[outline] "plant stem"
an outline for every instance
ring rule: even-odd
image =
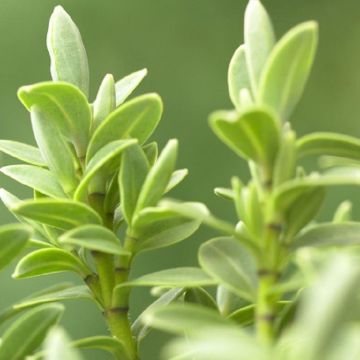
[[[274,334],[274,330],[273,325],[275,319],[276,313],[276,296],[271,294],[271,290],[272,286],[276,283],[276,275],[272,273],[265,273],[265,271],[259,274],[259,284],[257,300],[256,313],[256,326],[257,334],[259,339],[262,343],[267,345],[271,343],[273,339]]]
[[[132,258],[128,256],[119,257],[120,262],[119,266],[115,266],[114,256],[109,254],[93,251],[92,253],[99,278],[103,304],[104,314],[111,333],[115,337],[122,343],[127,352],[129,360],[138,360],[137,349],[137,345],[132,334],[129,318],[129,303],[130,289],[126,287],[121,288],[115,306],[113,302],[113,295],[114,289],[117,284],[125,283],[128,279]],[[104,211],[104,195],[101,193],[92,193],[89,197],[89,201],[93,208],[100,214],[103,219],[104,224],[109,230],[113,231],[112,220]],[[131,240],[125,240],[124,247],[131,251]]]

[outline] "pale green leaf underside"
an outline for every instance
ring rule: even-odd
[[[130,253],[122,248],[120,241],[113,232],[100,225],[84,225],[69,231],[62,235],[59,239],[60,243],[69,245],[77,247],[82,247],[86,249],[103,252],[116,255],[130,255]]]
[[[199,260],[200,264],[205,271],[218,282],[243,298],[249,301],[253,301],[255,298],[257,284],[256,283],[256,268],[251,256],[243,246],[236,240],[229,238],[215,238],[205,243],[200,247],[199,254]]]
[[[147,74],[147,69],[144,69],[137,71],[128,75],[116,82],[115,86],[116,98],[116,106],[117,106],[121,105],[136,88]]]
[[[38,148],[30,145],[15,141],[9,140],[0,140],[0,151],[12,157],[20,160],[29,164],[43,167],[46,166],[45,162]]]
[[[89,70],[87,56],[80,33],[74,22],[61,6],[56,6],[50,19],[47,37],[47,47],[50,55],[51,63],[51,74],[54,81],[66,81],[80,88],[87,97],[89,90]]]
[[[48,170],[36,166],[30,165],[11,165],[1,168],[0,170],[2,173],[10,177],[16,181],[37,191],[47,196],[57,198],[63,198],[67,196],[64,192],[55,175]]]

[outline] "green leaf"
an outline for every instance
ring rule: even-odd
[[[250,81],[246,62],[245,51],[245,45],[241,45],[235,52],[230,62],[228,72],[228,85],[230,98],[234,105],[237,110],[241,109],[244,105],[241,101],[240,95],[241,89],[250,89]]]
[[[14,310],[22,310],[42,304],[61,301],[79,299],[92,299],[92,295],[86,285],[74,286],[70,285],[59,289],[55,288],[54,290],[50,291],[49,290],[44,294],[37,296],[33,296],[20,302],[13,305]]]
[[[165,190],[165,194],[166,193],[170,191],[183,181],[188,174],[188,169],[178,169],[180,170],[175,170],[172,174],[169,182]]]
[[[135,145],[128,148],[123,155],[119,175],[119,181],[121,204],[121,209],[128,224],[131,224],[138,199],[140,193],[144,182],[150,167],[144,152],[139,145]]]
[[[80,200],[84,197],[86,193],[87,187],[91,180],[100,172],[108,176],[115,164],[118,165],[119,161],[119,158],[125,149],[137,142],[137,139],[131,139],[129,140],[119,140],[111,142],[106,145],[97,152],[87,165],[82,179],[74,195],[74,200]]]
[[[257,282],[257,278],[256,265],[253,263],[252,256],[239,242],[233,239],[221,237],[210,240],[205,243],[200,247],[199,254],[199,261],[202,268],[212,277],[238,295],[242,298],[250,301],[254,301],[256,292]]]
[[[126,287],[151,287],[158,286],[174,288],[185,287],[194,287],[215,285],[215,281],[205,274],[201,269],[192,267],[180,267],[178,268],[168,269],[144,275],[140,277],[118,285],[115,288],[113,294],[113,306],[117,306],[121,303],[123,288]]]
[[[322,175],[315,173],[308,176],[287,181],[277,188],[274,193],[274,203],[276,208],[283,211],[291,207],[293,203],[306,193],[320,187],[352,185],[360,185],[360,169],[347,169],[347,171],[342,170]]]
[[[33,165],[40,166],[45,166],[45,162],[38,148],[30,145],[19,142],[8,140],[0,140],[0,151],[12,157]]]
[[[310,246],[343,246],[356,245],[360,244],[360,224],[355,222],[345,222],[341,223],[326,223],[318,225],[313,226],[301,233],[299,235],[294,241],[293,245],[296,249],[297,247]]]
[[[12,209],[14,213],[25,217],[32,220],[58,228],[68,230],[81,225],[92,224],[101,224],[101,219],[97,213],[90,207],[82,203],[71,200],[62,199],[62,200],[49,199],[43,198],[45,199],[30,200],[24,201],[15,205]]]
[[[72,346],[81,349],[97,349],[105,351],[111,353],[115,359],[126,360],[130,360],[126,350],[122,342],[113,337],[105,336],[94,336],[90,337],[81,339],[72,342]]]
[[[268,347],[262,346],[256,340],[256,339],[240,329],[226,329],[221,327],[215,328],[207,329],[184,339],[184,337],[178,339],[170,343],[165,350],[166,359],[179,360],[231,360],[247,360],[251,359],[262,360],[266,360],[273,359],[272,352]]]
[[[70,341],[62,328],[58,327],[54,327],[49,332],[45,341],[44,352],[44,360],[81,360],[82,358],[79,352],[70,345]]]
[[[245,111],[239,114],[235,112],[219,111],[212,114],[210,118],[210,125],[217,136],[238,155],[246,159],[251,159],[270,168],[274,162],[279,146],[279,131],[278,120],[269,111],[264,108],[256,107]]]
[[[74,285],[68,282],[64,282],[66,283],[59,283],[57,284],[36,292],[27,297],[11,306],[1,311],[0,316],[0,322],[1,324],[17,315],[22,312],[34,306],[39,305],[39,304],[29,305],[29,307],[21,307],[17,308],[17,304],[21,304],[23,302],[27,302],[31,303],[31,299],[39,297],[41,297],[44,295],[59,291],[61,291],[73,286]]]
[[[95,100],[93,104],[93,129],[96,129],[101,122],[116,108],[115,88],[115,84],[113,76],[114,75],[108,74],[104,77],[99,89]]]
[[[31,354],[42,342],[50,328],[58,322],[64,310],[63,306],[59,304],[47,304],[31,310],[14,322],[6,331],[2,338],[0,349],[0,360],[23,360],[26,356]]]
[[[144,143],[152,133],[160,120],[162,112],[162,102],[160,97],[156,94],[149,94],[145,95],[142,95],[127,102],[112,112],[98,127],[92,137],[88,149],[86,159],[88,163],[96,152],[110,142],[121,139],[134,138],[138,139],[140,144]]]
[[[79,158],[84,158],[89,138],[92,117],[90,107],[84,95],[74,86],[68,83],[60,82],[44,82],[33,85],[24,86],[19,89],[18,94],[20,100],[29,111],[35,105],[46,115],[47,121],[51,122],[58,127],[63,136],[68,140],[72,142],[76,149],[77,154]]]
[[[311,69],[315,54],[317,45],[317,24],[314,22],[306,22],[295,27],[282,37],[272,50],[262,74],[260,81],[258,96],[261,102],[270,106],[280,114],[283,120],[286,120],[299,100],[301,96]]]
[[[4,268],[7,265],[21,252],[27,243],[30,237],[31,233],[30,228],[20,224],[11,224],[11,225],[0,226],[0,269]]]
[[[296,316],[297,320],[295,326],[284,339],[283,346],[288,347],[289,341],[292,345],[291,349],[288,349],[288,359],[298,359],[317,360],[325,357],[332,345],[339,340],[339,335],[343,333],[345,324],[349,321],[353,321],[354,317],[354,312],[359,309],[358,286],[360,275],[357,259],[342,254],[333,257],[326,265],[319,278],[312,287],[305,292]],[[334,281],[334,279],[339,279],[339,281]]]
[[[256,95],[259,84],[260,78],[270,53],[275,43],[275,36],[270,18],[266,10],[260,1],[253,0],[249,2],[245,12],[244,33],[246,52],[246,60],[250,76],[252,88]]]
[[[184,217],[169,209],[158,207],[148,207],[138,213],[134,220],[131,235],[136,239],[135,250],[137,251],[150,250],[161,247],[168,246],[181,241],[187,238],[195,232],[199,227],[201,223],[199,220],[195,220]]]
[[[208,328],[221,328],[224,330],[229,328],[232,329],[235,323],[220,316],[219,313],[212,309],[203,307],[199,305],[189,304],[170,304],[170,305],[155,308],[145,314],[144,319],[145,323],[151,326],[161,330],[177,334],[182,335],[184,331],[189,334],[195,334],[200,331],[204,331]]]
[[[187,303],[198,304],[204,307],[207,307],[213,309],[218,310],[217,304],[216,303],[212,296],[204,289],[200,287],[196,288],[191,288],[186,290],[184,297],[184,301]]]
[[[178,144],[177,140],[173,139],[167,142],[167,144],[161,152],[157,161],[151,168],[140,191],[135,212],[136,213],[147,207],[156,205],[163,195],[168,185],[175,167],[177,155]]]
[[[0,170],[2,173],[10,177],[20,183],[42,193],[50,197],[57,197],[62,198],[66,196],[62,188],[58,182],[56,177],[50,171],[36,166],[30,165],[12,165],[10,166],[2,167]]]
[[[33,132],[43,158],[44,158],[49,168],[58,179],[66,193],[71,193],[76,187],[78,183],[77,174],[78,164],[69,144],[64,139],[61,135],[57,127],[52,122],[48,121],[46,114],[41,111],[37,106],[33,106],[31,110],[31,117]]]
[[[143,69],[138,71],[137,71],[126,76],[117,82],[116,82],[115,86],[116,94],[116,106],[117,106],[121,105],[136,88],[147,74],[147,69]]]
[[[200,269],[195,267],[180,267],[176,268],[163,270],[141,276],[141,277],[131,280],[129,282],[119,285],[119,287],[126,286],[148,286],[153,287],[153,286],[176,287],[194,287],[214,285],[216,282]]]
[[[76,228],[65,233],[59,238],[60,243],[67,245],[84,247],[83,248],[107,253],[117,255],[131,255],[128,251],[124,250],[121,245],[120,241],[113,232],[102,226],[96,225],[85,225]]]
[[[131,329],[133,334],[136,338],[138,342],[142,341],[148,334],[151,330],[150,326],[143,321],[147,313],[152,311],[156,308],[166,306],[176,301],[182,296],[184,292],[184,288],[175,288],[169,290],[147,307],[137,318],[133,323]]]
[[[350,136],[341,134],[320,132],[318,133],[314,133],[304,136],[297,141],[297,148],[299,157],[303,157],[313,155],[327,155],[340,157],[344,157],[356,160],[360,160],[360,139]]]
[[[287,227],[285,230],[285,237],[284,241],[291,241],[294,236],[301,230],[311,221],[315,218],[324,202],[325,196],[325,189],[321,188],[316,188],[312,190],[305,193],[293,202],[292,206],[288,208],[284,215],[285,220]]]
[[[88,95],[89,89],[89,70],[87,57],[80,33],[74,22],[61,6],[56,6],[50,19],[47,37],[47,47],[50,55],[51,63],[51,74],[54,81],[66,81],[78,87],[86,95]]]
[[[88,270],[84,264],[76,257],[68,251],[55,248],[49,249],[41,249],[28,254],[19,261],[12,276],[19,279],[39,276],[54,273],[66,271],[73,271],[79,274],[83,278],[88,274]]]
[[[180,203],[176,201],[167,199],[168,200],[162,200],[159,204],[160,207],[171,210],[184,217],[197,220],[219,231],[224,234],[233,236],[238,239],[256,252],[258,250],[256,246],[249,237],[245,236],[243,232],[238,231],[232,224],[217,218],[212,215],[204,204],[194,202]]]

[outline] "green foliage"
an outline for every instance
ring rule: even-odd
[[[148,325],[177,335],[164,350],[164,359],[214,360],[227,359],[287,360],[310,359],[339,360],[345,358],[356,358],[359,353],[358,340],[354,339],[359,335],[358,260],[359,224],[351,219],[351,203],[345,202],[337,209],[332,222],[316,223],[316,217],[323,204],[327,187],[350,185],[359,186],[359,140],[351,136],[328,133],[314,133],[298,138],[288,121],[293,109],[300,99],[312,66],[317,45],[317,25],[312,21],[295,26],[276,43],[270,18],[259,0],[250,0],[245,13],[245,44],[239,47],[231,60],[228,72],[229,95],[236,110],[214,112],[210,117],[210,124],[215,134],[232,150],[248,163],[251,179],[246,183],[232,176],[230,188],[215,188],[215,194],[233,203],[238,221],[234,225],[215,216],[202,204],[189,205],[167,200],[160,205],[179,215],[200,221],[220,232],[222,236],[205,242],[199,247],[199,265],[217,284],[216,300],[202,287],[191,288],[185,292],[183,305],[178,304],[152,309],[146,314],[144,322]],[[327,171],[307,173],[300,162],[305,156],[331,156]],[[345,252],[334,257],[333,252]]]
[[[21,360],[38,348],[44,339],[49,329],[58,322],[64,310],[63,306],[59,304],[46,304],[31,310],[27,313],[19,318],[7,329],[2,338],[0,349],[0,359],[8,359]]]
[[[153,328],[174,334],[164,352],[164,358],[174,360],[273,360],[338,360],[359,358],[359,254],[360,224],[352,219],[351,202],[342,202],[330,222],[318,223],[316,218],[324,202],[327,188],[347,185],[360,186],[360,141],[352,136],[321,132],[298,137],[288,121],[303,92],[313,63],[317,45],[317,23],[308,22],[297,25],[276,42],[270,17],[259,0],[250,0],[245,13],[244,43],[234,53],[228,71],[229,94],[235,109],[212,113],[209,125],[222,142],[249,164],[250,176],[248,183],[233,175],[228,187],[215,188],[215,194],[232,203],[236,218],[235,224],[215,216],[201,203],[164,199],[164,195],[181,183],[188,173],[187,169],[176,169],[178,142],[172,138],[159,153],[157,142],[148,142],[161,118],[164,106],[158,94],[146,94],[127,100],[148,73],[146,69],[134,72],[116,82],[112,74],[105,74],[93,103],[89,102],[89,73],[87,56],[78,29],[67,13],[58,5],[51,16],[47,40],[53,80],[21,87],[17,95],[29,112],[37,147],[8,140],[0,140],[0,151],[25,163],[2,167],[1,172],[33,191],[33,197],[23,200],[1,188],[0,198],[21,224],[0,227],[0,269],[21,255],[12,277],[22,279],[71,271],[82,284],[56,284],[17,302],[0,313],[0,322],[13,321],[4,332],[0,346],[0,359],[82,360],[81,348],[103,350],[117,360],[139,360],[139,345]],[[200,267],[177,267],[133,277],[134,260],[142,252],[171,245],[189,238],[202,223],[222,234],[201,244],[198,256]],[[110,333],[71,341],[57,324],[64,310],[62,302],[81,299],[92,300],[103,314]],[[133,321],[129,315],[129,299],[136,287],[149,287],[157,298]],[[302,159],[308,156],[327,156],[324,168],[310,173],[302,168]]]
[[[15,268],[12,278],[23,279],[63,272],[72,272],[83,284],[59,284],[35,293],[5,309],[0,315],[0,322],[10,321],[19,314],[23,313],[4,333],[0,347],[0,359],[18,359],[81,360],[80,349],[96,349],[108,352],[113,358],[121,360],[138,360],[138,344],[152,329],[142,323],[143,315],[133,322],[128,315],[130,293],[135,286],[164,286],[171,289],[153,303],[149,309],[181,299],[186,288],[215,285],[215,281],[199,268],[182,268],[165,270],[133,279],[129,277],[134,260],[138,253],[174,244],[189,237],[199,228],[201,221],[180,214],[159,204],[164,195],[180,184],[188,173],[187,169],[175,170],[178,148],[177,139],[170,140],[158,156],[157,142],[147,142],[160,121],[163,108],[161,97],[156,94],[145,94],[126,101],[146,75],[146,69],[134,72],[115,82],[113,75],[105,75],[93,102],[89,102],[89,67],[85,49],[78,29],[64,9],[58,5],[51,16],[46,44],[50,54],[52,80],[20,87],[18,97],[29,113],[37,147],[10,140],[0,140],[0,151],[22,162],[1,168],[2,173],[33,191],[33,198],[21,199],[3,189],[0,190],[0,197],[5,206],[23,224],[7,225],[0,228],[0,268],[5,267],[18,256],[22,256]],[[62,301],[92,299],[104,315],[110,334],[70,341],[62,329],[57,327],[48,332],[57,322],[63,310]]]

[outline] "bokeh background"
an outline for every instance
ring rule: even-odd
[[[226,81],[227,66],[233,52],[242,41],[243,13],[247,0],[28,0],[0,0],[0,137],[33,143],[28,115],[17,100],[16,93],[19,86],[49,79],[49,63],[45,43],[48,19],[54,6],[60,4],[69,12],[81,30],[89,58],[91,73],[91,94],[93,99],[103,75],[113,73],[116,79],[146,66],[150,72],[137,94],[155,90],[162,95],[165,105],[163,120],[153,138],[163,145],[168,138],[177,137],[181,143],[179,167],[188,167],[191,173],[183,185],[171,195],[181,199],[205,202],[218,216],[233,220],[233,208],[213,195],[214,186],[227,186],[231,175],[239,175],[245,180],[248,176],[245,165],[214,137],[207,124],[208,113],[216,109],[230,107]],[[273,19],[278,38],[294,24],[310,19],[320,22],[320,44],[317,59],[304,96],[292,118],[293,125],[299,134],[320,130],[335,131],[360,136],[360,2],[356,0],[263,0]],[[215,235],[209,230],[203,229],[189,240],[171,248],[147,253],[137,259],[133,276],[175,266],[196,265],[197,249],[200,243]],[[85,302],[69,302],[63,322],[73,339],[106,332],[102,317],[93,305]],[[34,290],[64,279],[77,280],[64,275],[32,280],[14,280],[10,278],[13,266],[0,275],[0,309]],[[320,217],[329,218],[341,198],[349,198],[355,201],[355,216],[360,213],[356,207],[360,194],[357,188],[340,188],[329,192],[328,199]],[[167,339],[164,334],[154,333],[145,340],[141,349],[143,360],[158,360],[161,344]],[[151,299],[147,289],[137,290],[132,298],[132,317],[136,316]],[[0,185],[22,197],[30,196],[30,193],[1,176]],[[1,224],[14,220],[1,206]],[[103,353],[88,353],[86,359],[108,359]],[[7,157],[1,157],[1,165],[11,162]]]

